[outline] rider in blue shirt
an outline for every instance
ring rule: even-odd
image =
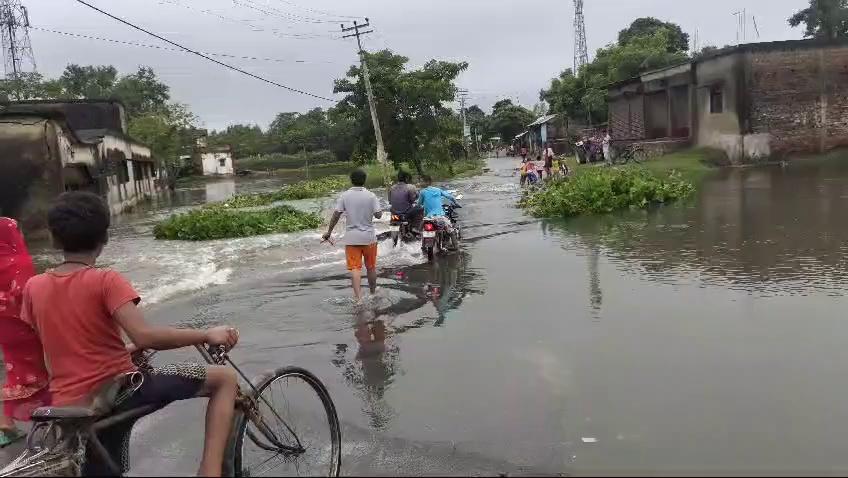
[[[418,205],[423,205],[425,213],[425,217],[445,217],[442,198],[446,198],[452,201],[456,201],[455,197],[449,193],[439,188],[432,185],[432,178],[429,176],[422,177],[425,188],[420,193],[417,201]]]
[[[426,218],[432,218],[438,221],[449,235],[450,239],[450,248],[455,249],[458,243],[456,233],[451,221],[446,215],[443,206],[443,199],[447,199],[455,203],[457,199],[446,191],[432,185],[432,177],[424,175],[422,178],[425,189],[421,190],[416,204],[423,205]]]

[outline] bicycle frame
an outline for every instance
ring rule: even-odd
[[[40,449],[35,444],[28,441],[26,452],[11,463],[21,460],[23,464],[8,471],[0,476],[21,476],[30,473],[34,476],[43,476],[48,469],[65,470],[73,466],[79,466],[75,461],[75,454],[83,453],[83,460],[89,444],[93,452],[105,465],[114,476],[121,476],[122,470],[120,464],[116,463],[97,436],[98,432],[123,423],[136,420],[155,412],[159,407],[150,405],[87,421],[61,420],[43,422],[37,426],[46,425],[48,434],[56,427],[64,434],[68,433],[67,438],[62,437],[57,445]],[[211,365],[228,365],[234,368],[252,390],[253,394],[245,394],[239,385],[237,406],[246,416],[271,446],[264,443],[248,428],[247,433],[256,445],[268,451],[298,456],[306,451],[296,434],[269,403],[259,393],[255,386],[231,360],[223,349],[208,350],[201,346],[195,346],[204,360]],[[263,401],[296,440],[297,446],[283,444],[270,427],[265,424],[256,402],[256,398]],[[66,445],[67,450],[56,450],[60,445]]]
[[[201,346],[196,346],[197,350],[207,363],[211,365],[229,365],[239,374],[252,390],[253,394],[245,394],[239,385],[237,400],[237,405],[241,410],[271,444],[271,447],[265,445],[248,429],[247,433],[256,445],[268,451],[294,455],[303,454],[305,450],[296,434],[275,410],[273,406],[262,397],[249,378],[243,373],[241,369],[232,362],[224,349],[208,350]],[[262,400],[292,435],[297,443],[295,447],[282,443],[276,435],[264,422],[261,415],[258,411],[258,405],[254,397]]]

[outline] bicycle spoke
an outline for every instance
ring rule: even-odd
[[[282,374],[261,385],[256,400],[257,414],[247,425],[252,434],[242,441],[242,471],[253,476],[267,475],[335,476],[338,472],[340,445],[337,417],[324,402],[326,392],[315,378],[296,371]],[[286,452],[269,446],[271,437],[277,437],[277,444],[285,444],[301,451],[297,453]]]

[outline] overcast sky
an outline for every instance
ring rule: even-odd
[[[473,102],[487,108],[504,96],[529,107],[538,101],[538,91],[573,61],[573,1],[564,0],[86,0],[96,6],[192,48],[208,52],[271,58],[284,61],[223,60],[277,82],[331,98],[333,79],[341,77],[356,59],[355,40],[339,40],[338,21],[348,16],[369,16],[375,32],[365,39],[368,50],[389,48],[410,58],[412,65],[421,65],[430,59],[465,60],[471,65],[460,78],[459,85],[470,90]],[[266,126],[278,112],[332,106],[330,102],[292,93],[228,70],[191,55],[59,35],[43,29],[128,41],[162,45],[158,40],[116,22],[72,0],[22,0],[30,11],[32,43],[39,71],[50,77],[60,74],[67,63],[115,65],[121,72],[132,72],[140,65],[151,66],[170,87],[173,100],[188,103],[208,128],[221,128],[233,123],[254,123]],[[599,48],[615,40],[618,31],[639,16],[654,16],[680,24],[692,36],[698,28],[701,45],[736,44],[737,24],[732,12],[747,8],[749,41],[769,41],[801,38],[802,30],[788,28],[785,19],[808,2],[801,0],[586,0],[585,13],[590,57]],[[756,34],[751,17],[756,17],[760,38]],[[245,5],[254,5],[269,13],[262,13]]]

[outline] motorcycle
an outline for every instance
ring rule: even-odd
[[[429,262],[433,262],[436,254],[445,251],[458,249],[461,236],[461,229],[458,222],[458,215],[457,210],[462,207],[456,201],[443,205],[445,216],[450,222],[453,230],[453,238],[448,231],[443,222],[436,218],[425,218],[422,227],[422,251],[426,256]],[[455,196],[457,201],[463,198],[461,194]]]
[[[417,240],[418,235],[410,223],[409,218],[406,214],[392,214],[389,227],[392,241],[394,248],[398,245],[399,241],[410,242]]]

